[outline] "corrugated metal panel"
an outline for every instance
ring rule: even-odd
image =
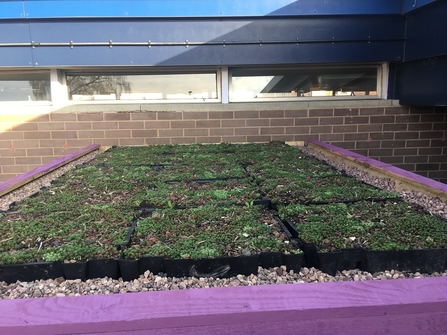
[[[22,1],[0,1],[0,12],[6,13],[1,17],[24,18],[62,18],[85,17],[211,17],[234,16],[255,16],[278,15],[282,16],[297,15],[340,15],[347,14],[351,15],[360,14],[401,14],[401,0],[302,0],[248,0],[244,1],[236,0],[159,0],[145,1],[135,0],[121,1],[99,0],[93,1],[61,0],[23,0],[25,9],[22,9]]]

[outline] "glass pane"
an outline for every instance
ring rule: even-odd
[[[67,75],[67,83],[70,99],[75,100],[191,100],[204,101],[208,99],[217,99],[217,77],[216,73],[208,73],[206,74],[161,74],[139,75],[99,75],[91,76]]]
[[[51,100],[50,75],[49,73],[23,74],[0,74],[0,101],[47,101]]]
[[[373,67],[368,67],[364,68],[324,68],[302,69],[232,69],[232,81],[231,100],[251,100],[259,98],[286,98],[309,97],[315,97],[362,96],[377,96],[377,68]]]

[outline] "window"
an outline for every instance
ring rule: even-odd
[[[218,100],[217,72],[213,73],[182,73],[174,74],[170,73],[164,74],[96,74],[67,74],[67,84],[70,100],[125,100],[188,101],[200,102]]]
[[[51,100],[50,74],[48,73],[0,73],[0,101],[47,101]]]
[[[230,92],[230,101],[247,101],[284,98],[283,99],[309,98],[342,97],[377,97],[378,66],[371,66],[369,67],[352,67],[284,68],[271,69],[255,68],[242,69],[240,68],[235,68],[230,71],[231,75]]]

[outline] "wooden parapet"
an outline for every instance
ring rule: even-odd
[[[46,174],[83,156],[91,152],[99,149],[99,145],[93,144],[88,146],[56,159],[46,164],[40,166],[36,168],[24,173],[16,177],[10,179],[0,184],[0,197],[32,181],[41,177]]]
[[[341,334],[346,335],[391,334],[422,335],[431,334],[447,334],[447,277],[354,282],[276,285],[198,289],[106,295],[5,300],[0,301],[1,316],[0,321],[0,334],[114,334],[139,334],[232,334],[283,334]]]
[[[339,162],[350,165],[369,174],[369,175],[381,178],[388,178],[395,182],[396,191],[407,190],[424,193],[429,196],[437,198],[447,202],[447,185],[402,169],[393,166],[355,153],[317,140],[308,140],[306,143],[308,147],[324,155],[330,160]]]

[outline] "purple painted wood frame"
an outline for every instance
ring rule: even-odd
[[[93,296],[40,298],[0,301],[0,334],[156,334],[320,334],[364,335],[369,334],[447,334],[447,277],[354,282],[276,285],[182,290]]]

